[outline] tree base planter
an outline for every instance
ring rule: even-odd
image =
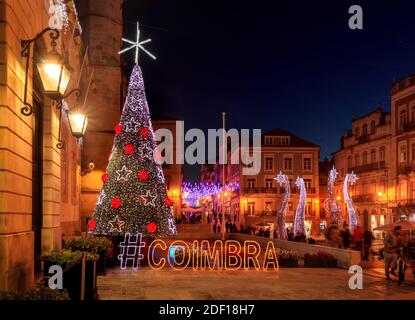
[[[297,268],[298,266],[298,259],[285,259],[279,258],[278,260],[278,264],[280,268]]]

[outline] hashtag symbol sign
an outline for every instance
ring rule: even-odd
[[[117,256],[120,261],[120,266],[122,270],[127,268],[128,261],[132,261],[132,268],[136,270],[139,266],[139,262],[145,257],[141,252],[141,249],[145,247],[145,242],[142,241],[142,234],[137,232],[134,236],[129,233],[126,233],[124,237],[124,241],[119,244],[120,250],[120,254]]]

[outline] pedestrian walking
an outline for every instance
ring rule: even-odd
[[[385,266],[384,265],[386,280],[393,280],[390,278],[390,274],[396,276],[395,271],[397,267],[397,260],[398,258],[397,251],[399,247],[399,238],[401,230],[401,226],[396,226],[392,232],[388,232],[384,240],[384,249],[383,251]]]

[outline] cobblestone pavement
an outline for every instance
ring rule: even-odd
[[[288,268],[277,271],[206,271],[196,270],[174,271],[170,269],[156,271],[149,268],[143,268],[139,270],[130,270],[110,269],[106,277],[98,277],[98,292],[99,298],[104,300],[109,299],[121,300],[128,299],[164,299],[168,300],[195,299],[212,299],[216,300],[243,299],[326,299],[334,300],[343,299],[406,299],[415,300],[415,287],[407,285],[398,286],[396,281],[386,281],[381,277],[363,274],[363,290],[352,290],[347,286],[350,275],[345,269],[305,268]]]

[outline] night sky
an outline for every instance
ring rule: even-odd
[[[259,128],[265,131],[278,126],[322,146],[321,157],[329,156],[340,147],[340,138],[346,129],[350,128],[352,117],[371,112],[380,103],[385,110],[390,111],[390,88],[393,80],[402,78],[415,72],[415,34],[414,29],[415,1],[393,1],[260,1],[224,0],[220,1],[184,0],[127,0],[124,5],[124,37],[135,39],[135,20],[141,23],[142,39],[153,38],[145,47],[157,56],[156,62],[141,52],[139,62],[143,70],[147,96],[151,113],[177,118],[185,121],[186,128],[221,128],[221,111],[227,112],[227,128]],[[364,30],[350,30],[348,26],[348,8],[355,4],[362,5],[364,12]],[[185,166],[187,180],[198,180],[199,166]],[[127,70],[132,67],[133,57],[127,54],[124,58],[129,63]]]

